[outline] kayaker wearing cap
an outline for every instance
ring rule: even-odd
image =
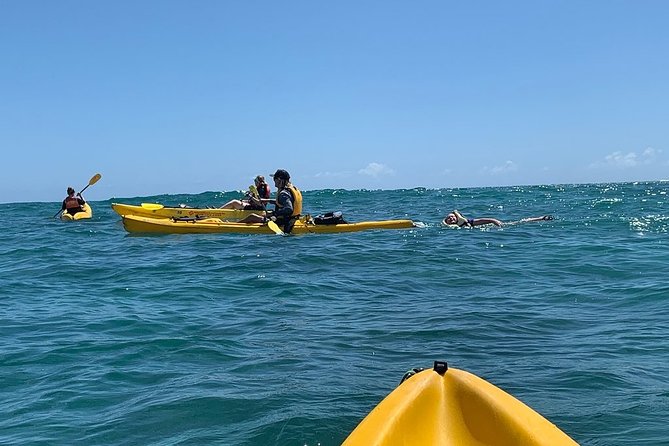
[[[73,215],[79,212],[83,212],[83,205],[86,203],[80,193],[75,194],[75,190],[71,187],[67,187],[67,192],[68,196],[63,200],[62,206],[62,210],[67,212],[68,214]]]
[[[290,233],[295,222],[299,217],[302,211],[302,195],[298,188],[293,185],[290,181],[290,175],[285,169],[278,169],[275,173],[271,175],[277,188],[277,196],[275,202],[275,208],[274,212],[268,211],[268,216],[286,233]],[[266,221],[266,217],[257,214],[253,214],[239,221],[240,223],[261,223]]]
[[[271,175],[278,190],[277,197],[275,201],[275,209],[271,217],[286,233],[290,233],[295,222],[299,217],[302,211],[302,193],[290,181],[290,175],[285,169],[278,169],[275,173]]]

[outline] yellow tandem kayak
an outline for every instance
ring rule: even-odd
[[[61,220],[66,221],[71,221],[84,219],[88,219],[92,218],[92,209],[88,203],[86,203],[82,206],[83,212],[78,212],[73,215],[70,214],[65,211],[61,212]]]
[[[402,383],[369,413],[344,442],[342,446],[439,445],[448,446],[491,445],[502,446],[573,446],[578,444],[544,417],[517,399],[485,380],[465,371],[449,368],[442,362],[435,362],[435,369],[420,371]]]
[[[125,214],[122,218],[125,229],[132,233],[235,233],[258,234],[275,234],[265,223],[248,223],[226,222],[216,218],[188,221],[181,221],[172,219],[152,218]],[[330,225],[317,225],[300,220],[295,223],[291,234],[324,233],[353,232],[377,229],[401,229],[415,227],[414,222],[410,220],[396,220],[372,221],[353,223],[345,223]]]
[[[260,210],[233,210],[235,209],[205,208],[171,207],[153,203],[143,203],[139,206],[119,203],[112,203],[111,206],[114,211],[121,216],[128,215],[167,219],[174,218],[217,218],[232,221],[243,219],[253,213],[262,215],[264,211]]]

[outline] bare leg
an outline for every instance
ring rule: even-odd
[[[526,218],[519,220],[520,223],[529,222],[541,221],[550,220],[554,220],[553,216],[549,215],[543,215],[545,216],[538,217],[534,217]]]
[[[240,200],[232,200],[219,207],[222,209],[230,209],[243,210],[245,206],[245,203]]]
[[[553,216],[549,215],[543,215],[545,216],[535,217],[523,218],[523,219],[506,223],[508,225],[513,225],[523,223],[531,222],[544,221],[553,220],[554,218]]]

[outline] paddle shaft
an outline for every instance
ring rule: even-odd
[[[79,195],[83,193],[91,184],[90,183],[84,187],[79,193]]]
[[[267,226],[277,235],[286,235],[284,231],[278,226],[276,222],[272,221],[271,219],[267,219],[267,211],[266,207],[267,203],[259,196],[257,189],[258,188],[254,185],[249,188],[253,196],[258,200],[259,200],[263,208]]]

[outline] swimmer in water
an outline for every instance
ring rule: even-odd
[[[530,222],[554,220],[554,217],[550,215],[546,215],[538,217],[532,217],[526,218],[516,221],[505,223],[497,219],[485,217],[483,218],[465,218],[458,210],[454,210],[445,217],[442,221],[443,224],[448,226],[467,227],[472,227],[490,224],[500,227],[504,225],[507,225]]]

